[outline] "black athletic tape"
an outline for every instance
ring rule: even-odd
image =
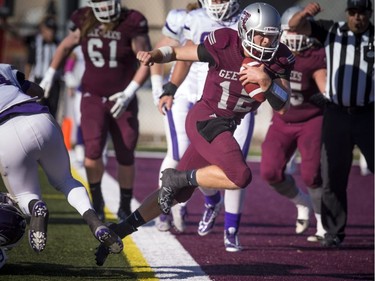
[[[163,85],[163,93],[159,98],[159,99],[163,97],[164,96],[172,96],[172,97],[174,96],[176,92],[178,87],[174,84],[170,82],[169,82]]]
[[[281,110],[285,105],[288,99],[288,93],[282,88],[278,85],[276,83],[272,82],[270,86],[264,93],[265,96],[267,100],[273,109],[277,111]]]

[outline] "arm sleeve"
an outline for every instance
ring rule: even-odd
[[[198,45],[198,51],[197,49],[199,61],[203,62],[207,62],[211,65],[215,64],[215,61],[213,57],[208,51],[203,43],[202,43]]]
[[[328,32],[331,26],[334,25],[334,22],[329,20],[320,20],[316,21],[311,21],[311,37],[313,37],[317,39],[320,43],[324,45],[324,43],[328,34]]]

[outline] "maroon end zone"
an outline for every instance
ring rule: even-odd
[[[185,233],[175,235],[180,242],[212,280],[218,281],[257,280],[317,281],[352,280],[374,280],[374,175],[361,176],[357,166],[353,166],[349,180],[348,195],[348,205],[349,213],[346,239],[339,249],[330,249],[322,248],[319,244],[306,241],[306,236],[315,234],[315,218],[311,216],[311,224],[307,232],[301,236],[294,233],[295,226],[296,210],[292,203],[277,194],[260,179],[259,172],[259,163],[249,163],[253,173],[253,181],[247,189],[246,200],[240,231],[240,240],[245,249],[238,253],[226,253],[223,243],[223,210],[217,220],[213,231],[206,236],[202,237],[197,234],[197,226],[203,211],[203,195],[197,190],[188,204],[188,226]],[[157,188],[157,180],[161,159],[137,158],[136,163],[135,197],[141,202],[151,191]],[[110,157],[108,166],[110,174],[115,175],[115,165],[114,159]],[[303,188],[298,172],[294,175],[297,183]]]

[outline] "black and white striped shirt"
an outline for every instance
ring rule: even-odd
[[[350,30],[345,22],[336,22],[324,20],[319,20],[311,23],[312,31],[311,36],[316,38],[325,45],[327,64],[327,81],[326,92],[334,103],[340,106],[350,107],[361,106],[365,106],[374,101],[374,27],[371,23],[366,33],[357,36]]]
[[[42,79],[48,68],[52,60],[54,54],[56,50],[58,43],[57,41],[51,42],[49,43],[45,42],[39,33],[31,43],[30,41],[29,49],[29,53],[28,62],[32,67],[32,72],[34,79],[39,80],[37,79]]]

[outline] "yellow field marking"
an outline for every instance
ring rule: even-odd
[[[157,281],[159,280],[155,275],[152,269],[143,256],[142,252],[139,249],[130,236],[128,236],[123,239],[124,247],[124,248],[123,252],[126,257],[128,262],[134,273],[148,273],[148,275],[143,278],[138,277],[137,280],[144,280]],[[152,276],[150,276],[151,274],[152,272]]]
[[[123,253],[127,260],[134,273],[148,272],[149,274],[154,271],[152,269],[143,256],[142,252],[139,249],[130,236],[128,236],[123,239],[124,246]],[[85,187],[90,196],[91,196],[88,186],[87,181],[72,167],[71,169],[73,177],[82,183]],[[153,273],[152,276],[148,276],[144,278],[137,277],[137,280],[157,281],[159,280]],[[116,219],[116,217],[105,207],[105,215],[107,219]]]

